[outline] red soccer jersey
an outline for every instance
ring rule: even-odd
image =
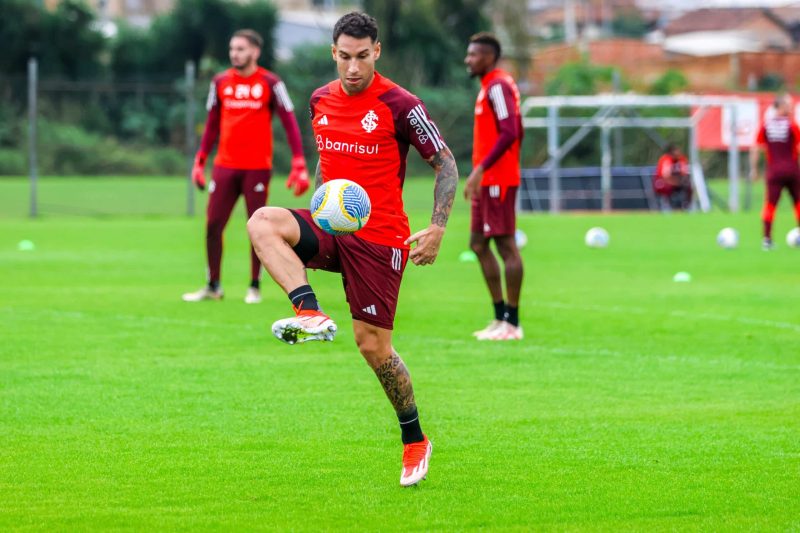
[[[351,180],[363,186],[370,198],[372,209],[369,221],[356,235],[370,242],[397,248],[409,248],[403,243],[410,235],[408,219],[403,206],[402,192],[409,146],[413,145],[423,158],[428,159],[446,146],[420,99],[376,72],[371,85],[362,92],[352,96],[345,93],[338,79],[314,91],[310,102],[311,118],[319,155],[323,182],[342,178]]]
[[[272,168],[273,140],[271,124],[273,111],[278,113],[287,131],[287,137],[294,155],[302,155],[302,146],[298,129],[292,112],[293,106],[285,86],[278,76],[259,66],[255,73],[247,77],[241,77],[233,67],[218,75],[212,80],[207,102],[208,118],[200,149],[204,153],[208,154],[219,136],[219,148],[214,161],[215,165],[238,169],[268,169]]]
[[[767,179],[771,179],[798,176],[800,169],[798,165],[798,143],[800,143],[800,130],[794,121],[785,116],[776,116],[765,120],[758,133],[757,142],[766,146],[767,170]]]
[[[520,182],[520,148],[523,132],[520,110],[520,94],[512,76],[500,69],[494,69],[481,78],[481,89],[476,100],[473,139],[473,166],[483,164],[484,172],[482,182],[483,186],[499,185],[503,187],[518,186]]]

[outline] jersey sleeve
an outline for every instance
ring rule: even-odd
[[[759,129],[756,140],[756,143],[760,145],[766,145],[767,141],[766,136],[766,129],[764,124],[762,124]]]
[[[663,154],[659,159],[656,166],[656,175],[659,179],[669,175],[671,166],[670,159],[669,155]]]
[[[796,122],[792,122],[791,125],[791,129],[793,137],[795,147],[797,147],[800,143],[800,126],[799,128]]]
[[[511,86],[507,83],[499,80],[489,85],[487,93],[498,129],[498,137],[493,147],[480,164],[485,170],[490,168],[511,146],[520,136],[521,132],[518,126],[520,119],[516,107],[516,101]]]
[[[427,110],[421,100],[413,96],[405,102],[404,111],[401,115],[396,125],[398,137],[414,147],[424,159],[428,159],[438,152],[447,147],[437,127],[430,117]]]
[[[294,112],[294,106],[283,81],[276,74],[270,73],[267,78],[271,91],[270,107],[273,112],[277,114],[286,132],[287,141],[294,157],[303,156],[303,152],[301,136],[299,128]]]
[[[207,99],[206,106],[208,112],[207,119],[199,150],[202,154],[207,155],[211,152],[219,137],[220,131],[221,114],[217,88],[218,79],[214,78],[211,82]]]

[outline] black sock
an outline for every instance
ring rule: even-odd
[[[303,285],[292,291],[287,295],[295,308],[305,310],[320,310],[320,308],[312,288],[308,285]]]
[[[495,319],[500,321],[504,320],[506,312],[506,306],[504,300],[499,300],[501,301],[493,303],[494,309]]]
[[[518,307],[507,306],[506,318],[505,319],[508,323],[518,328],[519,322],[518,311]]]
[[[424,441],[424,438],[419,421],[418,412],[415,406],[412,411],[403,415],[398,415],[401,431],[401,436],[403,444],[407,444]]]
[[[220,285],[220,281],[218,280],[210,280],[208,283],[208,288],[215,292],[219,290]]]
[[[251,281],[250,287],[256,289],[260,289],[260,280],[256,279],[255,279]]]

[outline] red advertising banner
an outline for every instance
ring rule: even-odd
[[[736,106],[737,132],[737,142],[740,150],[748,150],[755,141],[760,126],[765,116],[772,112],[775,93],[728,93],[717,95],[704,95],[710,96],[738,97],[740,101]],[[709,107],[701,111],[697,108],[693,109],[692,113],[704,112],[698,124],[698,147],[703,150],[727,150],[731,140],[731,108]],[[795,99],[794,115],[796,122],[800,117],[800,106]]]

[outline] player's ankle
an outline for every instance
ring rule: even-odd
[[[410,444],[424,441],[424,435],[422,432],[419,420],[418,412],[415,406],[413,410],[398,416],[401,430],[401,437],[403,444]]]
[[[306,284],[299,287],[288,293],[288,296],[293,306],[296,310],[311,311],[319,311],[320,309],[316,296],[310,285]]]
[[[507,304],[506,309],[505,321],[515,327],[519,327],[519,311],[518,307],[513,307]]]

